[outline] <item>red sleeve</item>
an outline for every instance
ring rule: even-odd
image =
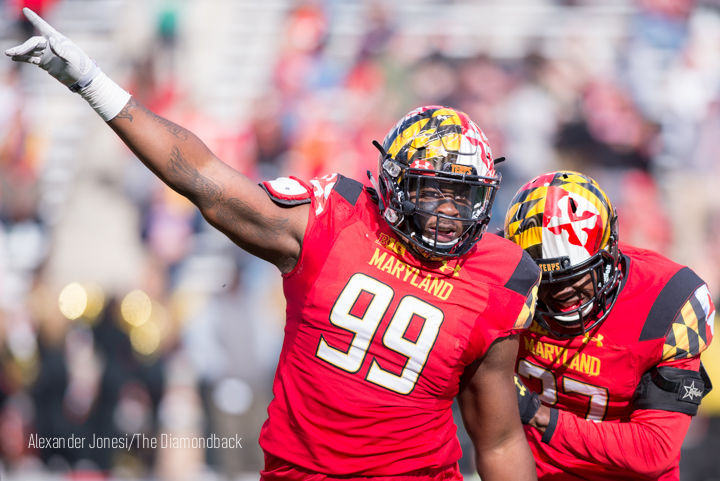
[[[661,362],[656,367],[670,367],[689,370],[692,371],[698,371],[700,367],[701,360],[699,355],[691,358],[681,359],[675,359],[667,361]]]
[[[656,410],[637,410],[633,412],[629,422],[592,422],[567,412],[554,410],[557,414],[556,423],[553,430],[552,421],[542,440],[550,436],[549,444],[554,448],[576,456],[581,459],[591,459],[596,463],[639,473],[649,477],[656,477],[663,473],[670,465],[678,460],[682,443],[691,422],[691,416],[681,413]]]

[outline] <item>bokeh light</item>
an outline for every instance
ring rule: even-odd
[[[139,327],[146,323],[150,318],[152,311],[152,302],[150,298],[144,291],[138,289],[130,292],[122,300],[120,308],[123,321],[132,327]]]
[[[82,316],[92,322],[96,320],[102,311],[105,304],[105,294],[102,288],[98,284],[92,283],[82,285],[85,289],[87,301],[86,306]]]
[[[131,344],[134,350],[138,353],[145,356],[151,356],[157,351],[160,345],[161,337],[161,332],[159,326],[154,322],[145,322],[140,325],[131,327],[129,335]]]
[[[64,287],[61,291],[58,298],[58,306],[62,314],[67,318],[71,320],[75,320],[81,317],[85,311],[88,305],[88,295],[86,290],[79,282],[72,282]]]

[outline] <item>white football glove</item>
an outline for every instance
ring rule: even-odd
[[[30,38],[22,44],[6,50],[5,54],[9,56],[15,61],[25,62],[39,66],[72,90],[76,91],[88,85],[99,74],[100,70],[85,52],[73,42],[56,30],[32,10],[26,7],[22,10],[26,17],[41,34]]]
[[[131,96],[103,73],[83,50],[66,37],[57,31],[31,9],[23,8],[24,15],[41,34],[40,36],[33,36],[22,44],[5,50],[5,54],[15,61],[37,65],[68,87],[74,92],[78,92],[106,122],[112,119],[124,108]]]

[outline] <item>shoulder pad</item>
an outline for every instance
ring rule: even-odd
[[[337,193],[341,195],[346,201],[352,205],[355,205],[364,187],[361,183],[353,179],[348,178],[342,175],[338,175],[338,179],[334,189]]]
[[[532,290],[538,283],[540,279],[540,271],[536,263],[527,252],[523,251],[520,260],[508,281],[506,282],[505,287],[526,297],[530,294]]]
[[[312,188],[299,179],[291,176],[292,177],[282,177],[272,180],[262,182],[260,185],[275,203],[281,206],[288,207],[308,203],[310,203],[313,192]]]
[[[657,296],[645,321],[640,337],[640,341],[664,338],[667,334],[680,311],[683,306],[693,294],[704,283],[689,267],[684,267],[674,274],[668,281]]]

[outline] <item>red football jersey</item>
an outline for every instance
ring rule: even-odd
[[[714,310],[707,286],[691,270],[650,251],[622,245],[621,249],[627,268],[618,298],[608,317],[586,335],[564,340],[551,337],[535,322],[521,336],[517,370],[528,388],[540,394],[544,403],[561,410],[557,423],[546,431],[545,440],[539,430],[526,426],[526,433],[535,456],[539,478],[562,480],[652,479],[679,480],[678,460],[662,474],[644,477],[637,474],[656,461],[651,453],[635,447],[648,445],[640,430],[621,429],[617,422],[627,422],[636,415],[648,422],[660,420],[675,439],[663,441],[662,449],[679,449],[690,419],[686,414],[653,410],[633,413],[633,397],[643,374],[655,366],[672,366],[677,368],[699,370],[700,354],[711,341]]]
[[[539,273],[533,261],[516,245],[500,237],[486,233],[472,252],[460,259],[438,262],[420,262],[407,251],[384,221],[371,195],[361,183],[336,175],[310,181],[314,192],[300,259],[295,269],[284,277],[284,292],[288,302],[285,336],[273,386],[274,395],[260,439],[264,451],[305,469],[333,475],[395,475],[423,469],[454,466],[461,455],[451,408],[464,368],[487,351],[493,340],[511,335],[529,324]],[[288,198],[295,203],[303,196],[295,178]]]

